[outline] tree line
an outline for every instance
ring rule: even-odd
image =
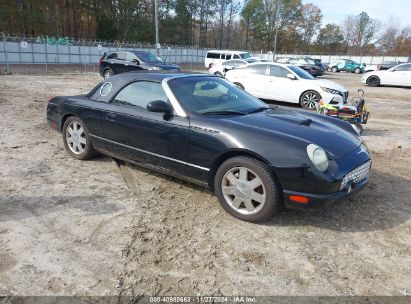
[[[330,23],[323,25],[321,8],[311,3],[304,3],[300,0],[159,0],[160,40],[161,44],[189,45],[197,47],[227,49],[243,49],[267,52],[275,50],[281,53],[314,53],[368,55],[384,54],[411,56],[411,26],[402,26],[393,16],[385,22],[371,18],[366,12],[361,12],[357,15],[348,15],[341,24]],[[154,21],[154,0],[4,0],[0,10],[0,31],[10,35],[33,37],[44,35],[59,37],[71,37],[75,39],[135,41],[151,43],[155,42]]]

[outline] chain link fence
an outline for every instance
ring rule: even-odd
[[[134,51],[138,50],[156,53],[156,47],[152,44],[138,42],[134,43],[122,41],[105,41],[75,40],[65,37],[57,38],[44,36],[40,36],[36,38],[29,38],[11,37],[3,34],[0,37],[0,64],[5,65],[6,72],[10,72],[10,65],[16,65],[29,64],[44,65],[47,71],[49,65],[62,64],[68,64],[83,65],[85,71],[95,70],[95,67],[105,52],[116,51],[120,50],[125,51]],[[180,64],[197,65],[204,64],[204,60],[207,50],[203,49],[172,45],[162,45],[159,50],[161,58],[168,62]]]
[[[154,44],[122,41],[77,40],[66,37],[57,38],[45,36],[40,36],[36,38],[24,38],[7,36],[1,32],[0,41],[0,64],[5,66],[4,70],[8,72],[12,71],[10,65],[44,65],[46,71],[50,65],[66,64],[77,65],[82,65],[85,71],[97,71],[98,62],[105,52],[121,50],[125,51],[140,50],[156,53],[156,48]],[[204,65],[204,60],[207,50],[203,48],[195,48],[187,46],[169,45],[162,45],[160,49],[160,56],[169,63],[184,64],[191,69],[195,66]],[[321,59],[325,63],[336,61],[340,59],[351,59],[359,63],[363,63],[367,65],[379,64],[385,61],[398,61],[407,62],[410,58],[398,56],[365,56],[310,54],[277,54],[275,58],[288,57],[309,57]],[[272,61],[275,56],[271,53],[252,53],[253,56]]]

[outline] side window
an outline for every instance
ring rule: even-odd
[[[220,53],[208,52],[207,54],[207,58],[215,59],[219,59],[220,57]]]
[[[240,59],[240,56],[236,54],[234,54],[233,57],[235,59]]]
[[[225,59],[226,54],[225,56],[225,54],[221,54],[220,60],[221,59]]]
[[[123,104],[130,105],[138,107],[145,109],[148,103],[155,100],[159,100],[168,101],[167,97],[162,87],[159,83],[145,81],[138,81],[130,84],[124,88],[117,94],[112,103],[117,104]]]
[[[135,54],[128,52],[126,54],[126,60],[132,62],[133,60],[137,60],[137,56]]]
[[[256,65],[250,66],[245,68],[249,73],[254,74],[266,75],[266,73],[267,65],[263,64],[258,64],[260,65]]]
[[[399,65],[396,69],[395,67],[395,71],[411,71],[411,65],[402,65],[400,67]]]
[[[284,68],[279,66],[276,66],[272,65],[271,67],[270,65],[270,74],[271,76],[280,77],[287,77],[287,74],[291,73],[289,72]]]
[[[116,59],[121,60],[126,60],[126,53],[124,52],[118,52],[118,56],[117,54],[118,58]]]
[[[232,56],[231,54],[226,54],[226,60],[230,60]]]
[[[111,53],[113,54],[109,54],[107,57],[107,59],[117,59],[118,56],[117,53]]]

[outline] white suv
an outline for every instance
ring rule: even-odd
[[[205,61],[205,66],[206,68],[210,68],[213,64],[221,63],[227,60],[234,59],[247,59],[252,57],[250,53],[249,52],[239,51],[216,50],[210,50],[206,52]]]

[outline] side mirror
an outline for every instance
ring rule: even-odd
[[[152,101],[147,104],[147,110],[151,112],[167,113],[171,113],[171,108],[168,103],[162,100],[154,100],[156,101]]]
[[[287,74],[286,77],[292,80],[296,80],[297,79],[295,75],[290,73],[291,74]]]
[[[140,63],[141,62],[137,59],[132,59],[132,62],[137,64],[138,66]]]

